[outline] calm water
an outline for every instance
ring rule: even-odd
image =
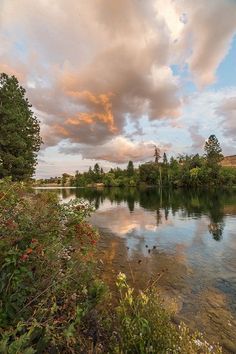
[[[174,191],[169,191],[154,189],[144,190],[114,188],[105,190],[82,189],[65,189],[57,190],[63,200],[69,200],[75,197],[83,198],[95,205],[96,211],[91,218],[91,223],[99,229],[101,236],[98,255],[101,272],[113,289],[114,277],[120,270],[126,273],[132,286],[136,288],[145,288],[149,282],[154,282],[159,278],[157,283],[160,294],[164,297],[166,305],[174,313],[173,318],[176,322],[183,320],[192,328],[196,328],[207,333],[209,339],[221,342],[225,349],[236,353],[236,191],[189,192],[180,190]]]

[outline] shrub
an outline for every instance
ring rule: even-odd
[[[187,327],[183,323],[177,328],[171,321],[169,315],[162,305],[162,302],[158,295],[156,288],[152,287],[136,295],[134,293],[134,289],[130,288],[126,281],[126,274],[119,273],[117,280],[117,285],[119,293],[119,305],[116,310],[116,319],[113,325],[113,337],[111,341],[112,345],[109,352],[114,353],[170,353],[180,354],[184,353],[193,354],[199,353],[204,354],[221,353],[221,348],[217,345],[210,345],[204,340],[201,334],[196,332],[191,334]]]
[[[0,280],[0,353],[39,353],[47,348],[47,352],[71,352],[71,350],[82,350],[87,346],[91,346],[91,341],[84,330],[84,319],[97,305],[105,292],[103,283],[95,281],[93,256],[98,235],[92,227],[86,223],[85,218],[91,213],[91,207],[82,201],[76,200],[66,204],[60,204],[55,194],[49,193],[40,193],[36,194],[22,184],[18,183],[12,183],[8,180],[1,180],[0,185],[0,265],[1,269]]]

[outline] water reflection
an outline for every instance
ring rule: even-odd
[[[79,198],[84,198],[95,205],[96,210],[103,207],[105,201],[109,201],[112,206],[115,202],[115,206],[123,203],[127,206],[130,213],[134,213],[135,209],[141,207],[147,210],[154,211],[156,212],[156,222],[157,226],[162,222],[162,218],[168,220],[170,213],[173,217],[177,212],[181,212],[181,216],[184,218],[194,217],[199,218],[203,215],[207,215],[209,218],[208,230],[214,240],[218,241],[222,240],[224,228],[225,207],[228,205],[236,205],[236,192],[228,191],[220,192],[215,190],[211,191],[192,191],[172,190],[144,189],[138,190],[134,188],[125,189],[119,188],[105,189],[62,189],[61,194],[63,199],[69,199],[73,195]]]
[[[114,275],[121,271],[126,272],[132,285],[139,288],[164,271],[164,275],[158,283],[159,290],[169,302],[168,306],[191,327],[206,331],[211,339],[223,342],[228,338],[236,344],[236,303],[235,299],[236,287],[236,190],[223,191],[194,191],[149,189],[123,188],[106,189],[62,189],[57,191],[63,200],[68,200],[75,197],[83,198],[95,205],[96,211],[91,217],[91,221],[100,231],[101,236],[98,255],[102,260],[103,268],[103,277],[109,282],[114,281]]]
[[[209,221],[208,226],[208,232],[215,241],[221,241],[224,233],[225,221],[224,223],[225,216],[229,214],[236,215],[236,190],[220,191],[215,190],[205,191],[162,190],[155,188],[144,189],[128,188],[113,188],[97,189],[87,188],[75,189],[66,188],[57,190],[63,200],[69,200],[74,197],[85,199],[94,205],[96,210],[103,210],[109,202],[109,207],[114,206],[118,206],[122,204],[129,209],[130,215],[138,209],[142,208],[149,211],[155,211],[157,226],[163,223],[163,220],[168,221],[170,214],[173,218],[178,212],[180,218],[181,217],[186,219],[191,218],[196,218],[200,219],[203,216],[207,216]]]

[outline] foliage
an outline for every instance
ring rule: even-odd
[[[86,223],[85,218],[91,213],[91,207],[83,201],[76,200],[64,205],[59,203],[55,194],[51,193],[40,193],[36,194],[22,184],[12,183],[8,180],[1,180],[0,185],[0,253],[1,282],[0,293],[0,353],[13,353],[20,352],[29,353],[42,352],[46,347],[48,352],[71,352],[72,348],[79,350],[91,345],[91,339],[86,338],[84,330],[84,319],[97,305],[105,292],[105,286],[96,280],[93,273],[93,256],[98,236],[92,227]],[[75,332],[78,336],[75,344]]]
[[[39,123],[30,108],[31,106],[28,100],[25,96],[25,89],[20,86],[18,80],[13,76],[10,77],[4,73],[0,75],[0,123],[1,127],[0,132],[0,178],[11,176],[13,180],[21,180],[26,179],[32,176],[35,170],[37,154],[41,143]]]
[[[220,146],[219,142],[215,135],[210,135],[208,139],[205,144],[204,148],[206,156],[207,161],[210,166],[214,166],[216,165],[223,159],[222,150]]]
[[[191,333],[183,323],[178,327],[174,326],[171,321],[169,315],[164,308],[155,287],[150,287],[145,291],[135,295],[134,290],[127,284],[125,274],[120,273],[117,278],[117,285],[119,293],[119,305],[116,309],[117,316],[113,331],[112,345],[109,352],[114,353],[177,353],[181,354],[183,353],[194,354],[198,353],[205,354],[216,353],[221,353],[221,348],[217,345],[211,345],[206,342],[201,334],[197,332]]]
[[[161,158],[160,149],[156,147],[155,146],[155,151],[154,155],[155,159],[155,163],[158,163],[160,158]]]
[[[73,186],[77,187],[94,186],[98,183],[107,187],[129,187],[146,185],[151,186],[156,185],[162,187],[176,187],[193,188],[223,186],[232,186],[236,184],[236,168],[222,167],[220,164],[222,157],[220,144],[215,136],[211,134],[205,145],[206,154],[203,157],[198,154],[188,155],[180,155],[176,158],[172,157],[168,160],[166,153],[163,154],[163,162],[159,162],[160,158],[159,150],[156,148],[158,156],[155,155],[157,162],[149,162],[141,164],[138,168],[134,168],[133,162],[129,161],[126,169],[114,168],[105,173],[98,163],[95,164],[93,169],[90,167],[88,172],[80,173],[76,171],[75,176],[70,176],[64,173],[62,178],[57,177],[48,179],[44,181],[40,181],[40,183],[49,183],[60,184]]]
[[[132,177],[134,175],[135,171],[134,170],[134,166],[132,161],[129,161],[127,167],[127,175],[128,177]]]

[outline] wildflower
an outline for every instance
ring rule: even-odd
[[[126,275],[124,273],[120,272],[117,277],[117,280],[121,282],[122,282],[126,281]]]
[[[148,296],[141,291],[140,294],[141,300],[144,305],[146,305],[149,299],[148,300]]]
[[[117,281],[116,284],[118,288],[126,287],[127,286],[126,281],[126,276],[125,274],[120,272],[117,277]]]
[[[203,343],[198,339],[195,339],[194,342],[198,347],[202,347]]]
[[[133,297],[132,294],[134,289],[130,288],[129,287],[125,295],[125,298],[129,304],[130,305],[132,305],[133,301]]]
[[[24,254],[19,258],[23,261],[25,261],[29,259],[29,256],[26,254]]]
[[[33,238],[31,241],[31,243],[37,243],[39,241],[37,239]]]
[[[32,253],[33,252],[32,248],[28,248],[26,251],[27,256],[28,255]]]

